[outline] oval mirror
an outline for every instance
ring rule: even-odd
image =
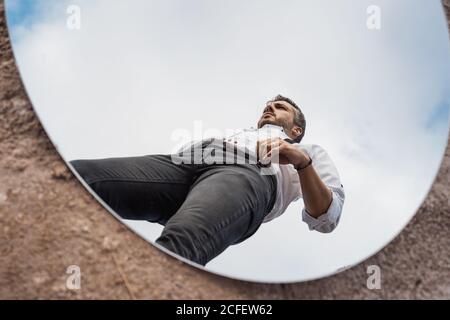
[[[328,276],[360,263],[380,250],[396,237],[412,218],[429,191],[441,162],[448,139],[450,88],[449,44],[447,26],[440,1],[356,1],[194,0],[135,0],[129,1],[77,0],[40,1],[6,0],[8,26],[18,67],[32,104],[52,142],[79,179],[109,211],[156,247],[193,265],[227,277],[267,283],[304,281]],[[209,160],[220,152],[219,144],[232,146],[257,160],[249,163],[175,163],[186,150],[203,152],[213,145]],[[259,149],[274,152],[258,154]],[[261,174],[267,168],[273,174]]]

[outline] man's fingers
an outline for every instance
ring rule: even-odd
[[[260,144],[258,154],[259,159],[262,164],[266,165],[270,163],[270,159],[267,158],[267,154],[270,152],[271,148],[270,142],[269,140],[265,140]]]
[[[258,141],[257,145],[258,151],[258,159],[259,157],[261,163],[266,164],[270,163],[271,161],[278,162],[280,148],[283,142],[283,140],[279,138],[270,138],[272,139],[267,139]]]
[[[277,147],[273,147],[265,156],[264,161],[268,161],[277,163],[279,162],[280,150],[281,146],[275,146]]]
[[[268,152],[269,151],[268,148],[267,142],[263,141],[264,142],[260,143],[258,152],[259,158],[264,158]]]

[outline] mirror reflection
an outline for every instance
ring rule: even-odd
[[[104,1],[100,0],[52,1],[6,0],[7,18],[15,56],[24,83],[37,114],[59,152],[83,183],[109,211],[156,247],[182,260],[212,272],[234,278],[262,282],[292,282],[310,280],[330,275],[361,262],[387,245],[409,222],[426,196],[438,170],[447,143],[450,94],[450,73],[448,31],[440,1],[380,1],[376,7],[369,1],[297,1],[253,0],[243,1],[163,0]]]

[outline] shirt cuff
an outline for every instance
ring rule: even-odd
[[[316,218],[312,216],[307,212],[306,208],[303,209],[302,214],[302,220],[308,224],[309,230],[315,230],[322,233],[329,233],[333,231],[336,227],[339,221],[342,209],[343,201],[336,193],[335,191],[332,191],[332,196],[333,198],[329,208],[328,208],[327,212]]]

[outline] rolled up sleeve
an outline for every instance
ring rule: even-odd
[[[302,219],[308,226],[311,231],[314,230],[323,233],[330,233],[336,228],[340,220],[345,199],[345,194],[343,185],[342,185],[338,171],[335,165],[326,151],[320,145],[313,145],[308,149],[306,150],[313,159],[313,165],[322,181],[329,187],[332,192],[332,201],[327,211],[317,218],[310,215],[304,207],[302,211]]]
[[[332,191],[332,201],[326,213],[323,214],[317,218],[312,217],[304,207],[302,214],[302,219],[308,226],[310,231],[314,230],[323,233],[329,233],[333,231],[337,226],[339,222],[341,216],[345,195],[343,188],[329,187]]]

